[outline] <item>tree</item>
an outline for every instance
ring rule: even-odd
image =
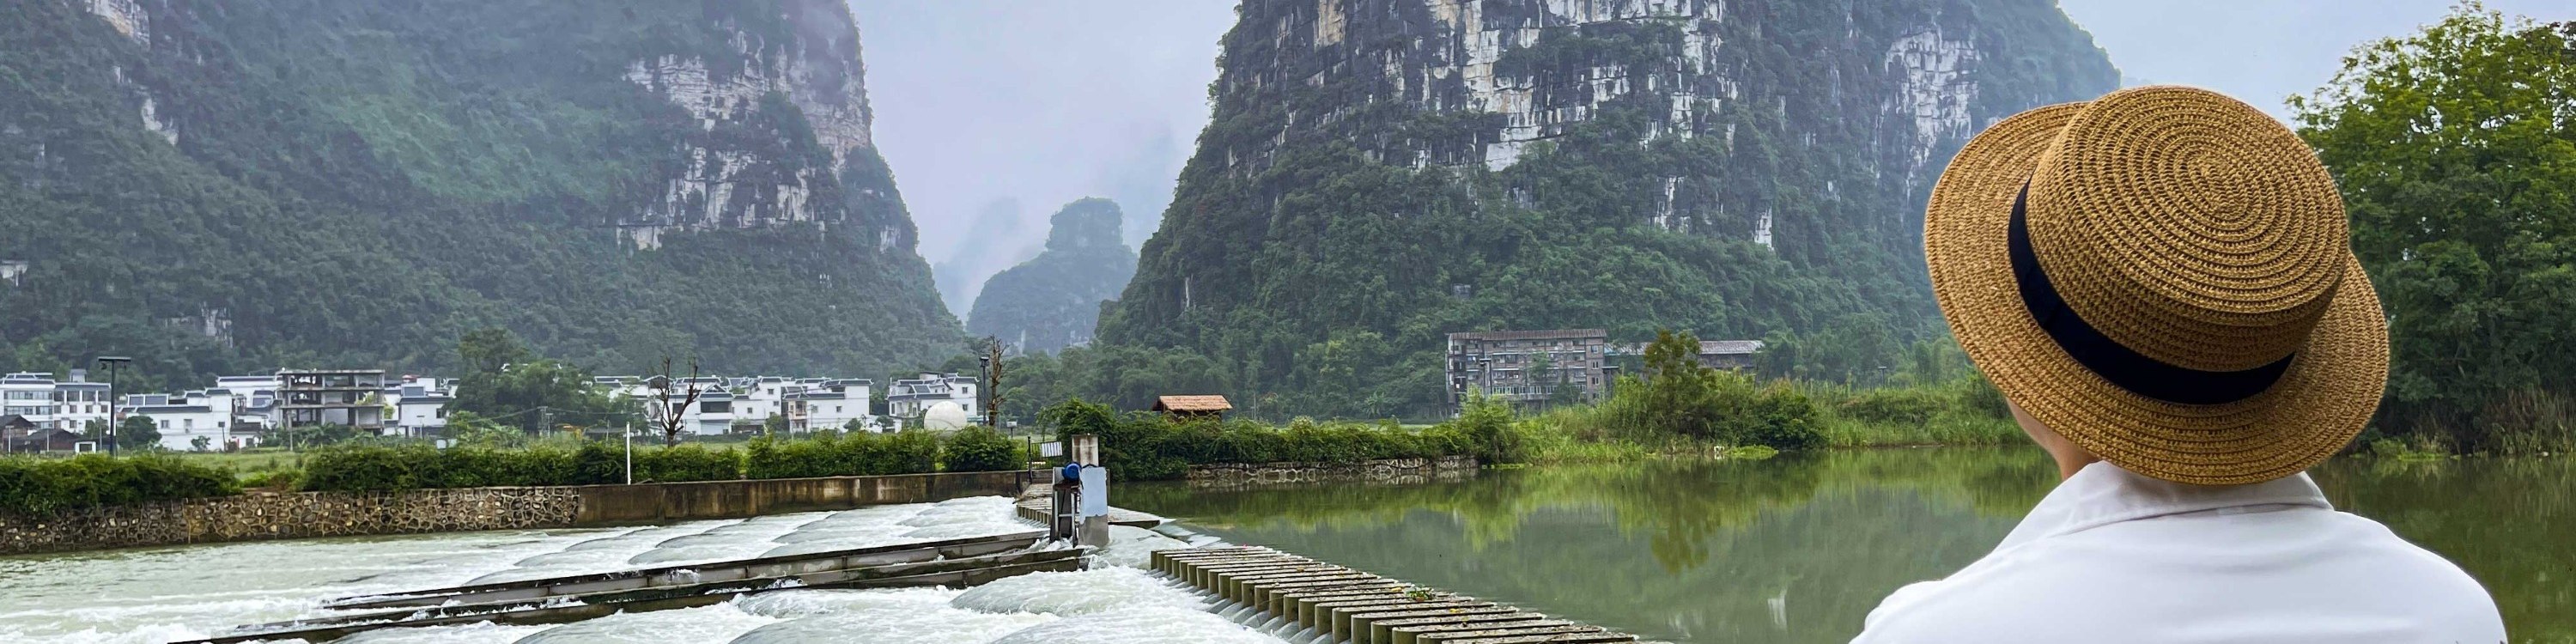
[[[210,451],[212,441],[211,437],[205,436],[196,436],[191,439],[190,443],[192,451],[201,452],[205,452]]]
[[[673,371],[671,358],[665,357],[662,362],[661,374],[657,374],[654,384],[656,403],[652,418],[663,437],[666,448],[676,446],[685,427],[685,412],[696,404],[702,393],[698,380],[699,372],[697,361],[694,357],[689,360],[690,372],[685,380],[678,379]]]
[[[2392,369],[2379,427],[2450,444],[2461,450],[2537,451],[2576,445],[2576,353],[2564,349],[2576,332],[2576,212],[2576,98],[2576,23],[2539,25],[2467,3],[2417,34],[2372,42],[2357,48],[2330,82],[2310,95],[2288,99],[2300,130],[2335,176],[2350,216],[2353,249],[2375,282],[2392,331]]]
[[[782,414],[773,412],[763,420],[762,427],[764,434],[775,436],[783,436],[790,433],[788,419]]]
[[[617,423],[633,415],[632,402],[596,387],[589,373],[571,365],[551,360],[539,359],[510,365],[498,371],[471,373],[460,380],[451,408],[476,413],[531,433],[549,432],[560,425],[586,426]]]
[[[458,344],[458,354],[468,373],[500,373],[506,366],[531,360],[535,356],[517,338],[505,329],[494,327],[483,327],[466,333],[460,337]]]
[[[158,448],[161,436],[155,420],[148,416],[140,415],[133,415],[127,417],[117,425],[115,440],[118,447],[125,450],[138,450]]]

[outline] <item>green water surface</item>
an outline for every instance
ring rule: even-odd
[[[1749,462],[1679,460],[1488,471],[1466,482],[1403,486],[1323,485],[1261,490],[1196,491],[1168,483],[1115,487],[1114,503],[1179,519],[1237,542],[1268,545],[1389,576],[1675,642],[1843,642],[1858,633],[1863,618],[1887,593],[1906,583],[1943,576],[1989,551],[2056,482],[2055,469],[2034,449],[1843,450]],[[2562,458],[2419,461],[2337,459],[2312,472],[2338,508],[2369,516],[2462,565],[2495,595],[2516,642],[2576,642],[2576,461]]]

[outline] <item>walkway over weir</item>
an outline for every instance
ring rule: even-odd
[[[1391,579],[1261,547],[1216,547],[1157,551],[1151,557],[1151,567],[1227,602],[1219,614],[1269,632],[1292,631],[1290,641],[1347,642],[1354,644],[1600,644],[1638,641],[1635,636],[1559,619],[1461,595],[1418,587]]]

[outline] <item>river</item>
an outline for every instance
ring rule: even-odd
[[[1266,490],[1196,491],[1170,483],[1114,486],[1114,504],[1182,519],[1193,529],[1672,642],[1843,642],[1883,595],[1904,583],[1941,576],[1989,550],[2054,483],[2054,469],[2033,449],[1845,450],[1756,461],[1674,461],[1489,471],[1464,482],[1405,486],[1328,485]],[[233,625],[330,615],[318,605],[329,598],[492,581],[1021,531],[1004,498],[986,497],[945,502],[643,527],[491,532],[223,544],[0,558],[0,642],[159,642],[203,636]],[[549,644],[567,642],[939,642],[990,644],[1178,641],[1280,643],[1205,612],[1205,600],[1129,567],[1014,577],[972,590],[781,591],[702,608],[614,616],[561,626],[467,626],[375,632],[346,641]],[[2374,518],[2463,565],[2496,595],[2517,642],[2576,642],[2576,460],[2329,461],[2314,472],[2336,505]],[[1123,545],[1109,559],[1140,563],[1145,553]]]
[[[1115,491],[1117,504],[1184,520],[1194,528],[1242,543],[1264,544],[1377,573],[1674,642],[1845,642],[1882,597],[1903,584],[1942,576],[1988,552],[2055,483],[2055,469],[2034,449],[1950,449],[1846,450],[1749,462],[1672,461],[1491,471],[1466,482],[1395,487],[1325,486],[1243,491],[1192,491],[1176,485],[1136,485]],[[2419,461],[2337,459],[2312,472],[2337,507],[2373,518],[2460,564],[2494,593],[2516,642],[2576,642],[2576,461],[2562,458]]]

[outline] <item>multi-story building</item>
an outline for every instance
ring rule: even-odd
[[[955,404],[963,410],[967,418],[977,418],[980,414],[977,379],[956,374],[925,373],[914,379],[897,379],[890,387],[886,397],[889,403],[889,414],[898,418],[917,418],[933,406],[943,402]]]
[[[447,424],[447,404],[453,401],[448,390],[438,378],[405,376],[403,384],[392,388],[386,399],[395,410],[391,432],[414,437],[426,437],[442,435]]]
[[[1608,384],[1602,371],[1608,346],[1606,331],[1599,329],[1550,330],[1453,333],[1447,335],[1446,366],[1452,410],[1457,409],[1470,391],[1479,391],[1517,404],[1538,403],[1569,396],[1585,400],[1598,399]]]
[[[56,404],[54,427],[80,433],[92,422],[106,423],[110,415],[110,383],[86,381],[82,370],[73,370],[69,381],[56,382],[53,397]]]
[[[872,394],[872,382],[865,379],[821,379],[811,383],[799,383],[795,389],[785,394],[785,412],[791,431],[798,432],[845,429],[854,420],[869,431],[879,430],[870,409]]]
[[[328,425],[341,425],[368,432],[382,433],[386,426],[380,395],[386,384],[384,370],[279,370],[278,411],[281,417],[280,426],[288,429]]]
[[[188,390],[180,394],[136,394],[126,396],[120,413],[126,418],[147,417],[155,424],[161,448],[180,451],[225,449],[252,446],[257,442],[255,437],[235,435],[232,427],[239,397],[227,389]]]
[[[37,428],[55,428],[58,405],[55,398],[56,383],[51,373],[37,372],[21,372],[0,375],[0,415],[17,415]]]

